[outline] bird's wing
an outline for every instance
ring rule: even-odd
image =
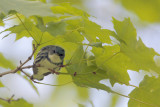
[[[37,68],[37,64],[42,60],[43,60],[48,57],[48,53],[49,51],[48,47],[45,47],[41,49],[38,53],[33,64],[33,73],[36,74],[37,74],[38,70]]]

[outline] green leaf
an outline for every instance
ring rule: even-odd
[[[71,5],[69,4],[71,3],[62,3],[57,6],[55,6],[51,8],[53,12],[53,13],[58,14],[66,14],[66,13],[70,15],[77,16],[83,16],[84,14],[89,15],[80,9],[78,9],[74,7]]]
[[[83,1],[84,0],[67,0],[68,1],[67,2],[78,5],[82,5]],[[58,3],[65,3],[66,1],[66,0],[51,0],[51,2]]]
[[[47,28],[46,31],[50,33],[51,35],[55,36],[59,35],[63,35],[65,32],[66,23],[63,21],[59,21],[61,22],[50,22],[46,24]]]
[[[48,32],[53,36],[62,35],[65,33],[66,27],[66,23],[63,21],[53,22],[56,20],[54,18],[44,17],[45,18],[37,17],[36,16],[37,21],[37,25],[36,26],[43,32],[47,31]],[[47,20],[47,24],[46,22]]]
[[[0,13],[0,26],[4,26],[3,20],[5,16],[1,11]]]
[[[12,62],[5,58],[1,52],[0,55],[0,61],[1,59],[0,63],[0,67],[7,68],[8,70],[8,68],[12,69],[15,68]]]
[[[93,48],[92,51],[95,56],[97,66],[105,71],[106,71],[107,74],[109,79],[110,79],[111,84],[114,85],[115,81],[116,82],[123,84],[129,84],[129,80],[130,80],[127,70],[130,68],[135,68],[134,64],[133,64],[127,56],[120,52],[120,49],[118,45],[113,45],[115,46],[104,46],[103,48],[91,47]]]
[[[3,83],[0,81],[0,87],[4,87]]]
[[[99,38],[101,42],[106,43],[111,43],[110,37],[108,37],[114,35],[112,34],[113,32],[109,30],[105,29],[101,29],[101,26],[96,24],[96,23],[93,22],[86,18],[87,19],[83,19],[85,20],[81,22],[85,23],[84,24],[83,28],[84,27],[83,31],[84,29],[84,35],[87,39],[88,41],[92,43],[95,42],[96,42],[96,37],[98,37]]]
[[[21,99],[17,101],[12,101],[11,103],[5,102],[7,101],[0,100],[0,105],[2,105],[4,107],[33,107],[33,104],[30,104],[23,99]]]
[[[0,20],[4,20],[2,19],[6,16],[1,12],[0,13]]]
[[[120,51],[124,54],[129,57],[131,61],[135,63],[137,65],[137,69],[142,69],[148,71],[153,70],[158,73],[159,73],[160,69],[160,67],[156,66],[154,59],[154,56],[157,55],[159,56],[159,54],[155,52],[153,48],[149,48],[145,46],[141,39],[137,40],[137,36],[136,31],[134,27],[130,21],[130,19],[125,19],[125,20],[121,22],[115,19],[113,19],[114,27],[117,33],[117,39],[120,39]]]
[[[86,106],[82,104],[78,104],[78,107],[84,107]]]
[[[34,26],[35,28],[35,25],[28,19],[26,17],[23,22],[24,24],[24,25],[21,23],[18,25],[14,25],[14,26],[7,29],[2,32],[7,31],[11,31],[10,34],[13,33],[17,34],[16,35],[16,40],[18,40],[22,38],[23,37],[31,37],[31,36],[28,32],[28,31],[31,32]],[[23,26],[25,25],[25,27]],[[8,33],[7,35],[9,35]],[[7,37],[6,35],[5,37]]]
[[[81,43],[84,39],[83,35],[81,34],[79,33],[81,32],[79,32],[75,30],[76,31],[69,31],[65,33],[67,34],[63,35],[63,37],[65,40],[65,42],[70,42],[77,43]]]
[[[75,84],[82,87],[88,87],[100,89],[110,92],[111,92],[111,90],[108,86],[102,85],[104,84],[99,83],[100,80],[107,79],[107,76],[106,71],[101,70],[101,69],[95,70],[98,68],[95,66],[97,65],[87,66],[87,61],[84,61],[87,59],[84,59],[85,52],[83,51],[83,47],[81,46],[78,47],[70,61],[71,65],[69,66],[67,66],[67,70],[71,75]],[[96,70],[96,73],[97,74],[92,73]],[[76,71],[77,75],[73,75]]]
[[[35,1],[19,0],[0,0],[0,11],[4,12],[6,15],[10,12],[14,10],[15,11],[24,15],[27,17],[35,15],[42,16],[53,16],[53,14],[50,8],[51,6],[51,4],[46,4],[39,1]]]
[[[135,101],[131,99],[130,99],[128,103],[128,107],[153,107],[151,106],[156,107],[160,107],[160,100],[159,102],[160,96],[160,78],[151,77],[145,76],[143,81],[140,83],[139,88],[135,88],[129,95],[131,98],[134,98],[143,102],[145,103],[137,102],[139,101]]]
[[[77,89],[77,93],[79,98],[83,100],[87,100],[89,97],[89,89],[82,87],[76,87]]]
[[[137,15],[138,15],[139,18],[145,21],[154,22],[160,22],[160,17],[159,13],[160,9],[160,4],[159,0],[117,0],[120,1],[125,8],[133,12]]]
[[[43,32],[47,31],[46,30],[46,28],[43,21],[43,18],[41,17],[36,16],[37,22],[36,28],[37,27],[38,28]]]
[[[117,104],[120,96],[119,96],[115,94],[113,94],[111,98],[112,98],[110,105],[110,107],[116,107]]]

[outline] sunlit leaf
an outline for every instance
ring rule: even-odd
[[[67,2],[78,5],[78,6],[81,5],[82,5],[83,1],[84,0],[67,0],[68,1]],[[51,2],[56,3],[65,3],[66,1],[66,0],[51,0]]]
[[[6,14],[7,14],[12,11],[13,11],[13,10],[26,16],[27,17],[34,15],[43,16],[53,16],[53,14],[50,8],[51,6],[51,4],[46,4],[39,1],[35,1],[19,0],[0,0],[0,10]]]
[[[30,104],[23,99],[21,99],[17,101],[12,101],[11,103],[5,102],[7,101],[0,100],[0,105],[2,105],[4,107],[33,107],[33,104]]]
[[[132,62],[134,62],[137,66],[137,68],[142,69],[148,71],[151,69],[159,73],[160,69],[160,67],[157,67],[154,60],[154,56],[157,55],[159,56],[159,54],[155,52],[153,48],[149,48],[145,46],[141,39],[137,40],[137,36],[136,31],[134,27],[130,21],[130,19],[126,19],[123,21],[122,22],[115,19],[113,19],[114,27],[117,33],[117,38],[121,40],[120,43],[120,51],[130,58]]]
[[[79,98],[83,100],[87,100],[89,97],[89,89],[87,88],[81,87],[77,87],[77,93]]]
[[[136,101],[135,101],[131,99],[129,100],[128,107],[153,107],[151,106],[155,107],[159,107],[160,105],[160,100],[159,102],[160,96],[160,78],[151,77],[145,76],[143,81],[140,83],[139,88],[134,89],[130,94],[129,96],[136,99],[141,101],[143,102],[145,103],[143,103]]]
[[[88,41],[92,43],[92,42],[96,42],[96,37],[98,37],[99,38],[101,42],[106,43],[111,43],[110,37],[108,36],[112,36],[112,34],[113,32],[109,30],[103,29],[101,29],[101,26],[96,24],[96,23],[93,22],[88,19],[84,19],[86,20],[82,21],[83,23],[84,30],[83,28],[84,32],[84,35],[87,39]]]
[[[160,4],[159,0],[117,0],[115,1],[120,1],[125,8],[133,12],[137,15],[138,15],[139,18],[145,21],[154,22],[160,22],[160,17],[159,13],[160,9]]]
[[[76,8],[71,5],[69,4],[71,3],[62,3],[57,6],[55,6],[51,8],[54,14],[55,13],[62,14],[66,14],[66,13],[71,15],[78,16],[83,16],[84,14],[85,13],[87,15],[84,11],[81,10]]]
[[[118,45],[114,45],[116,46],[105,46],[102,48],[91,47],[93,48],[92,51],[94,53],[96,60],[96,62],[97,66],[106,71],[107,74],[110,79],[111,84],[114,85],[115,82],[118,82],[122,84],[128,84],[130,79],[128,74],[127,69],[135,68],[133,62],[132,64],[130,60],[127,56],[120,52],[120,49]]]
[[[0,80],[0,87],[4,87],[4,86]]]
[[[84,107],[86,106],[82,104],[78,104],[78,107]]]
[[[76,43],[80,43],[84,40],[84,36],[81,34],[79,33],[81,32],[75,31],[69,31],[64,35],[63,36],[64,40],[65,38],[65,42],[71,42]]]
[[[32,31],[32,29],[34,26],[34,25],[29,19],[25,18],[23,24],[24,22],[24,26],[21,22],[19,25],[14,25],[14,26],[9,28],[3,31],[11,31],[10,34],[13,33],[17,34],[16,35],[16,40],[18,40],[22,38],[23,37],[30,37],[35,36],[31,34],[31,36],[28,32]],[[6,35],[5,37],[7,37]]]
[[[117,102],[118,104],[119,96],[115,94],[112,95],[112,100],[110,106],[111,107],[116,107]]]

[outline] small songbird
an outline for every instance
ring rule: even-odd
[[[65,50],[62,48],[58,46],[50,45],[48,46],[43,47],[40,51],[39,51],[33,64],[33,76],[32,74],[31,79],[42,80],[43,80],[44,76],[46,76],[52,73],[58,74],[58,72],[63,64],[63,62],[65,55]]]

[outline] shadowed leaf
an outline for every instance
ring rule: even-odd
[[[45,4],[39,1],[35,1],[19,0],[0,0],[0,10],[6,14],[6,15],[10,12],[17,11],[17,12],[22,14],[26,16],[27,17],[34,15],[43,16],[53,16],[51,9],[50,10],[51,4]]]

